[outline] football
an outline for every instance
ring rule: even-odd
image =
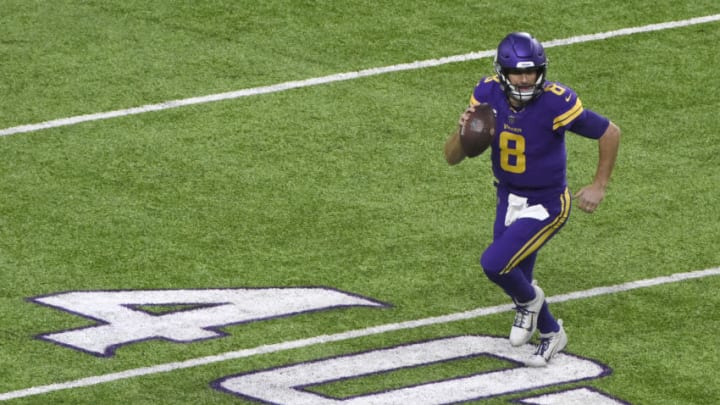
[[[459,132],[461,145],[463,150],[468,157],[474,157],[479,155],[485,151],[491,144],[495,131],[495,114],[493,108],[488,104],[482,103],[475,106],[475,110],[460,128]]]

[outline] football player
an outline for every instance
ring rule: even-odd
[[[604,197],[619,148],[620,129],[607,118],[585,107],[572,89],[560,83],[547,80],[548,59],[541,43],[528,33],[514,32],[506,36],[499,44],[494,61],[494,75],[480,79],[470,98],[470,106],[460,116],[459,125],[463,125],[478,103],[489,103],[496,113],[495,131],[490,148],[497,195],[496,215],[492,242],[481,255],[480,263],[487,277],[505,291],[516,304],[516,313],[509,338],[513,347],[528,343],[538,329],[540,334],[540,343],[535,352],[525,363],[530,366],[544,367],[556,353],[564,349],[568,340],[561,320],[552,315],[545,300],[545,295],[534,279],[533,270],[539,249],[558,232],[568,219],[571,207],[571,196],[567,184],[565,135],[567,131],[596,140],[599,146],[599,157],[593,182],[574,193],[575,204],[588,214],[594,212]],[[473,151],[463,151],[458,130],[445,143],[445,157],[450,165],[458,164]]]

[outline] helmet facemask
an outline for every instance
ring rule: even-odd
[[[503,39],[498,46],[494,61],[494,69],[497,74],[504,92],[508,98],[523,106],[542,94],[546,78],[547,66],[547,59],[542,44],[529,34],[521,32],[516,32],[510,34]],[[509,77],[510,73],[524,73],[529,71],[536,72],[537,77],[531,89],[521,89],[510,82]]]
[[[496,62],[495,67],[496,74],[497,73],[503,89],[508,97],[516,101],[522,105],[525,105],[537,97],[542,94],[546,76],[546,66],[534,67],[524,69],[504,68],[500,66]],[[537,76],[536,80],[531,89],[522,90],[517,86],[513,85],[509,79],[509,74],[513,73],[520,74],[525,73],[522,71],[529,72],[536,72]]]

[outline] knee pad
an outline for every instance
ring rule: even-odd
[[[495,280],[502,276],[500,274],[505,267],[505,263],[501,260],[500,260],[491,253],[490,250],[486,250],[481,256],[479,261],[482,268],[487,277],[492,280]]]

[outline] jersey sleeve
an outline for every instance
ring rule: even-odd
[[[589,109],[584,109],[583,113],[572,124],[568,129],[573,132],[585,137],[596,139],[600,138],[606,131],[610,123],[609,119]]]
[[[597,139],[603,134],[609,125],[608,119],[584,107],[578,95],[571,89],[558,83],[550,83],[545,89],[548,96],[553,99],[551,103],[554,111],[553,116],[553,131],[562,131],[569,130],[582,136]]]
[[[471,105],[482,103],[490,103],[490,95],[492,91],[493,86],[499,83],[497,76],[490,76],[481,78],[475,87],[469,101]]]
[[[581,101],[573,90],[557,83],[551,83],[545,87],[545,97],[551,98],[548,103],[552,112],[553,122],[553,131],[563,131],[569,128],[582,114],[584,109]]]

